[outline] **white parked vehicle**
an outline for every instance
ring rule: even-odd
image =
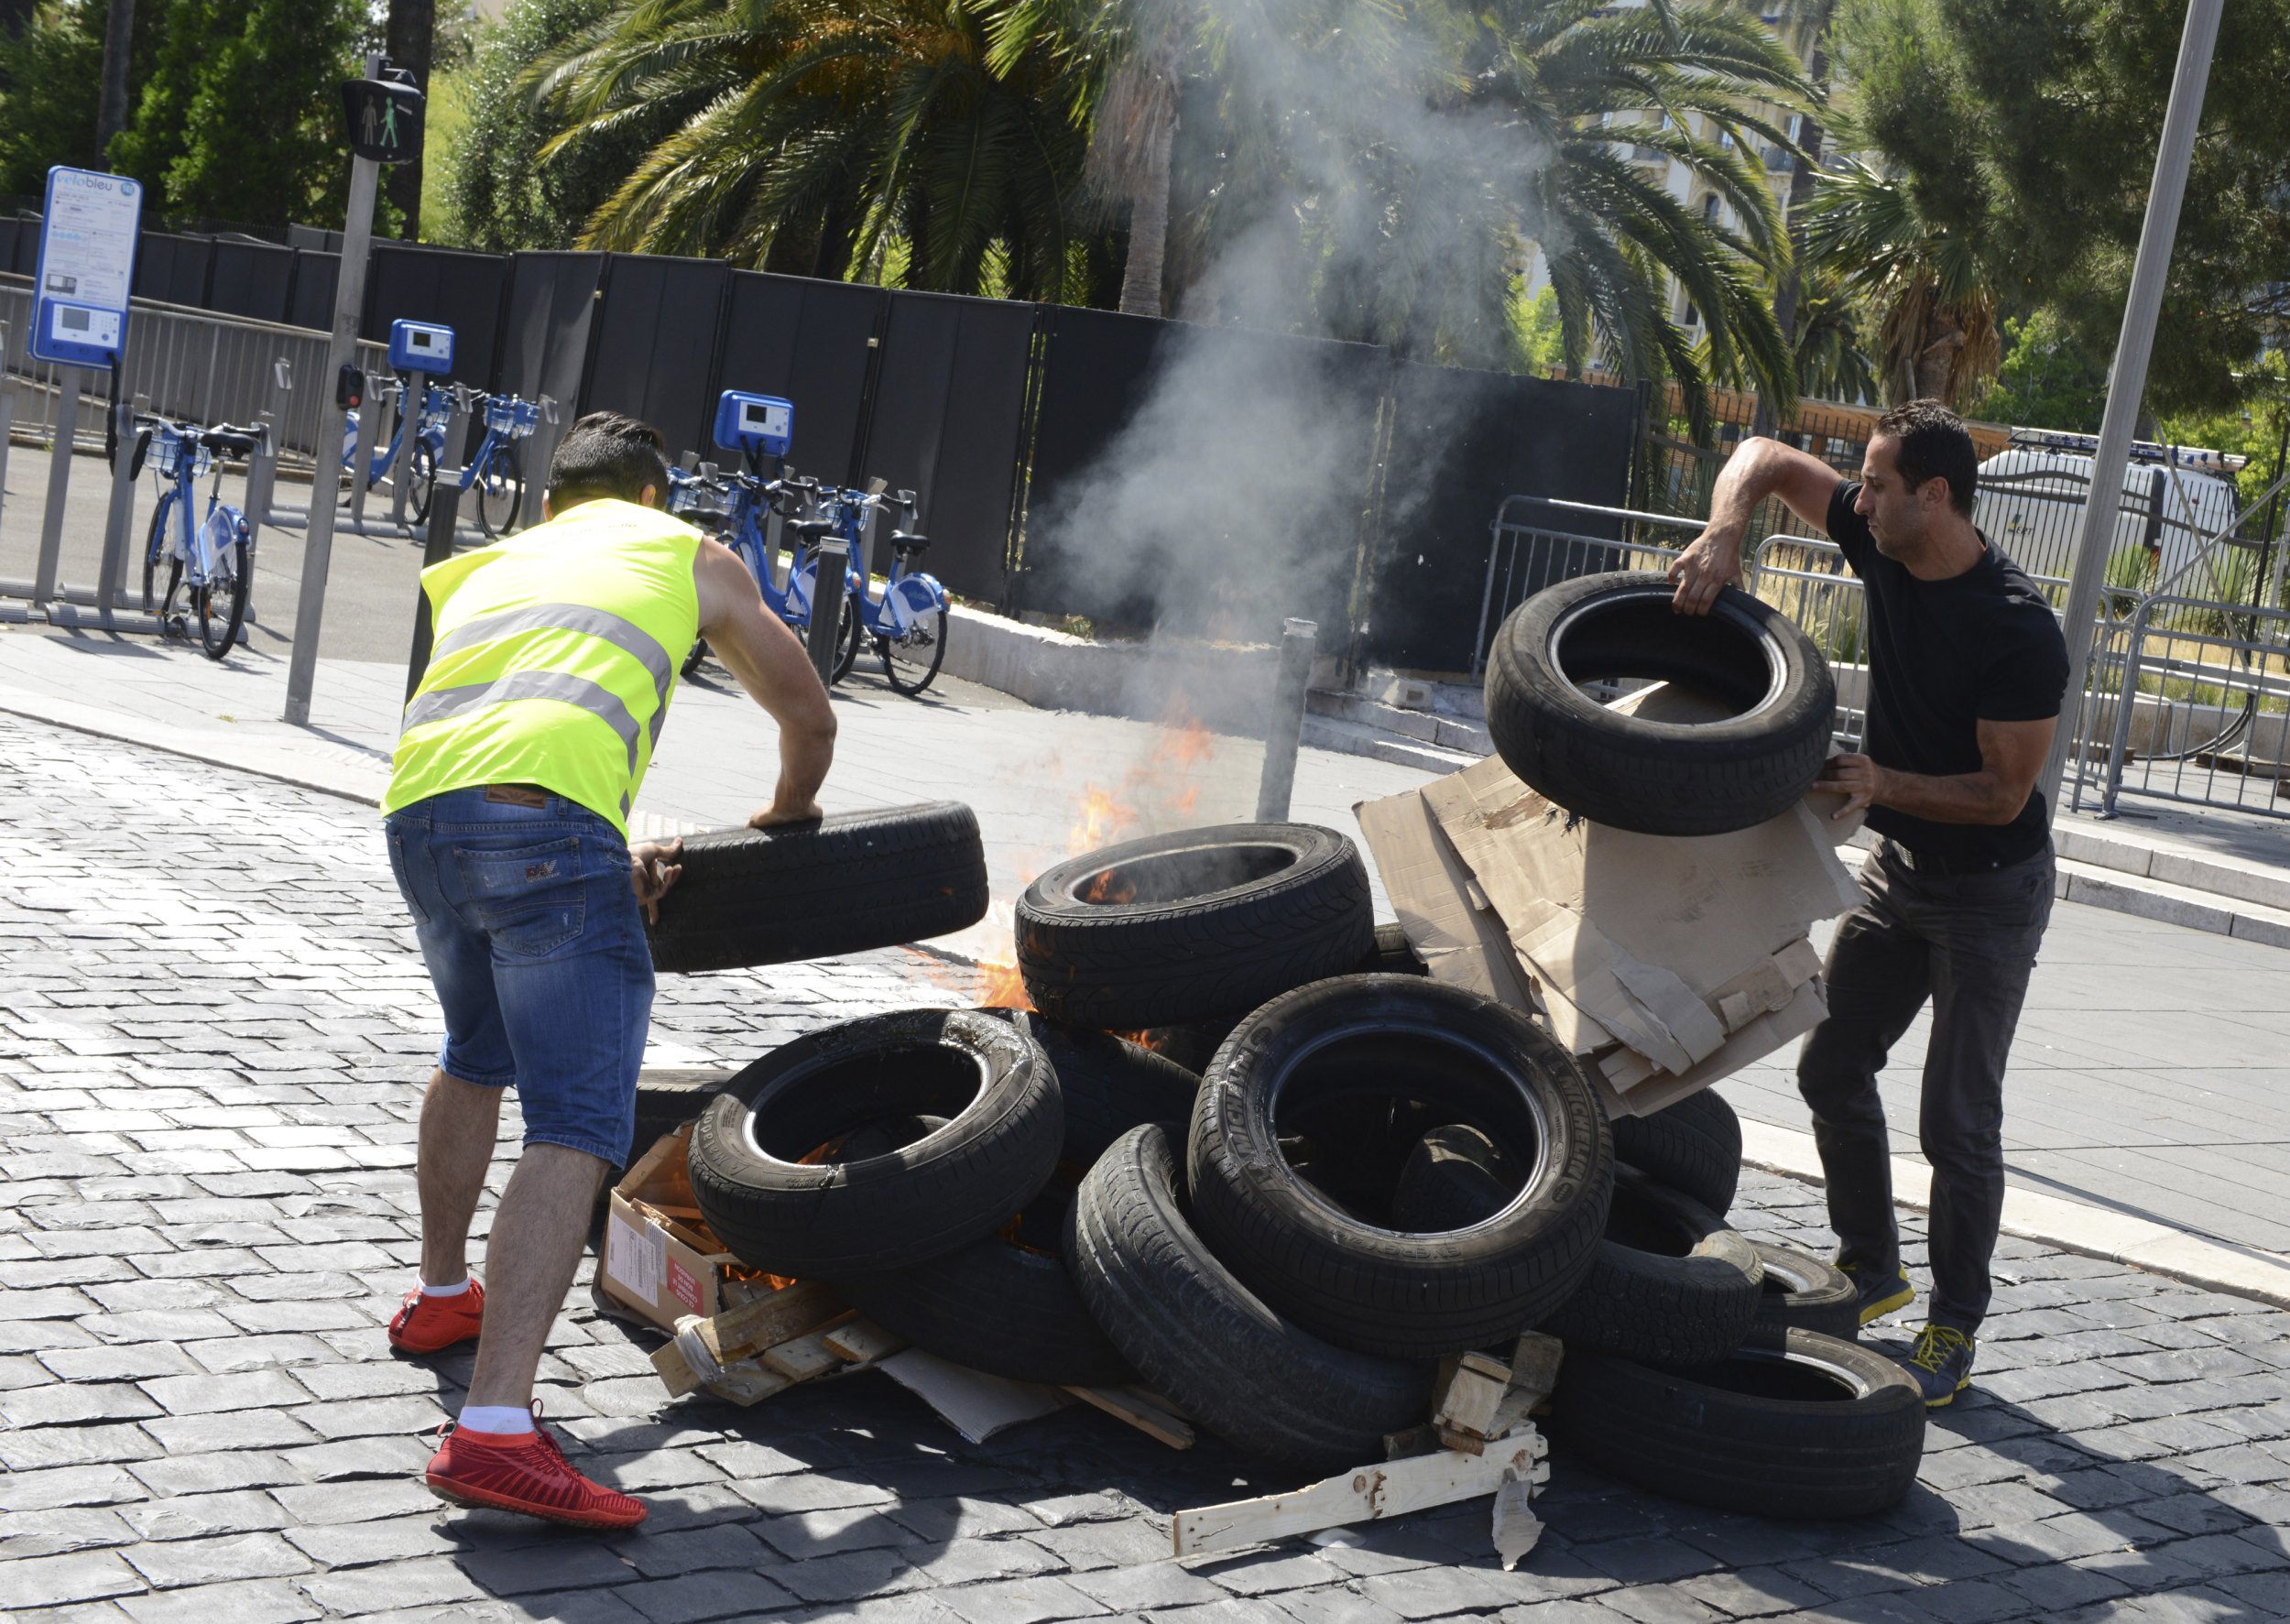
[[[2015,430],[2011,447],[1981,463],[1973,515],[1976,525],[2030,574],[2065,582],[2071,571],[2097,447],[2097,436]],[[2178,577],[2175,590],[2201,595],[2213,586],[2204,570],[2189,570],[2214,539],[2231,529],[2241,509],[2232,475],[2248,459],[2213,451],[2137,442],[2122,475],[2122,497],[2109,557],[2132,546],[2147,550],[2158,567],[2149,581],[2161,584]]]

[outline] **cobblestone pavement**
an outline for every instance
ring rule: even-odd
[[[1931,1426],[1921,1487],[1899,1511],[1870,1521],[1785,1524],[1680,1506],[1621,1488],[1556,1453],[1543,1544],[1511,1575],[1494,1564],[1484,1501],[1362,1531],[1352,1544],[1296,1543],[1186,1564],[1165,1560],[1172,1509],[1293,1486],[1211,1443],[1179,1455],[1090,1411],[1067,1411],[971,1448],[886,1379],[868,1375],[740,1410],[706,1400],[663,1403],[641,1336],[575,1302],[552,1335],[542,1395],[583,1468],[650,1500],[646,1527],[612,1539],[439,1506],[417,1482],[430,1432],[458,1404],[469,1358],[393,1359],[380,1328],[414,1261],[413,1115],[434,1039],[427,986],[388,881],[371,813],[349,803],[64,732],[0,725],[0,1607],[10,1619],[284,1621],[322,1618],[656,1621],[758,1617],[999,1624],[1117,1616],[1346,1624],[1478,1614],[1517,1624],[1677,1624],[1753,1617],[1884,1620],[2290,1618],[2290,1314],[2025,1243],[2006,1242],[1978,1388]],[[660,1034],[731,1059],[856,1010],[943,997],[917,956],[887,953],[834,965],[664,983]],[[1823,1246],[1817,1191],[1752,1176],[1735,1215],[1753,1234]]]

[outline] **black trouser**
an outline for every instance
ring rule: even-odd
[[[1999,1230],[2004,1188],[2001,1084],[2009,1052],[2054,895],[2055,869],[2050,848],[2003,869],[1948,876],[1913,868],[1914,856],[1886,840],[1864,861],[1859,877],[1865,901],[1841,921],[1825,965],[1829,1015],[1806,1039],[1798,1063],[1799,1088],[1811,1109],[1841,1259],[1889,1273],[1899,1266],[1899,1240],[1892,1202],[1888,1138],[1877,1081],[1889,1052],[1929,997],[1935,1008],[1923,1077],[1919,1128],[1922,1149],[1933,1170],[1928,1248],[1935,1286],[1929,1318],[1971,1334],[1990,1302],[1989,1265]]]

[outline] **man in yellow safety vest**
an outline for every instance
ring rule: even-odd
[[[434,629],[431,665],[407,705],[383,808],[390,861],[443,1011],[446,1037],[420,1115],[418,1178],[423,1227],[420,1279],[387,1325],[391,1344],[414,1355],[478,1340],[465,1408],[428,1466],[427,1485],[442,1499],[602,1528],[641,1522],[646,1507],[575,1472],[533,1414],[532,1382],[547,1334],[572,1282],[600,1183],[627,1158],[654,982],[641,917],[678,878],[681,843],[627,845],[627,819],[659,738],[681,662],[701,635],[780,727],[780,771],[771,803],[748,821],[755,827],[814,819],[836,727],[825,693],[794,633],[764,605],[756,581],[734,552],[658,509],[669,481],[657,431],[618,414],[593,413],[576,422],[552,456],[541,527],[422,572]],[[502,1090],[518,1086],[525,1148],[496,1209],[486,1248],[491,1299],[467,1272],[465,1242],[494,1150]]]

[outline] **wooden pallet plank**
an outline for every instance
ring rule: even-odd
[[[1064,1390],[1174,1449],[1190,1449],[1197,1440],[1193,1426],[1155,1395],[1135,1388],[1096,1388],[1068,1386]]]
[[[1381,1520],[1490,1494],[1511,1470],[1532,1482],[1546,1481],[1549,1467],[1539,1463],[1547,1450],[1537,1433],[1529,1429],[1492,1444],[1478,1455],[1446,1451],[1392,1460],[1338,1475],[1285,1494],[1181,1511],[1172,1519],[1172,1542],[1177,1557],[1244,1546],[1360,1522]]]
[[[761,1350],[758,1357],[763,1365],[798,1383],[842,1368],[845,1361],[826,1346],[826,1337],[833,1326],[823,1328]]]
[[[908,1342],[867,1319],[853,1319],[823,1334],[823,1344],[827,1350],[853,1365],[870,1364],[908,1347]]]

